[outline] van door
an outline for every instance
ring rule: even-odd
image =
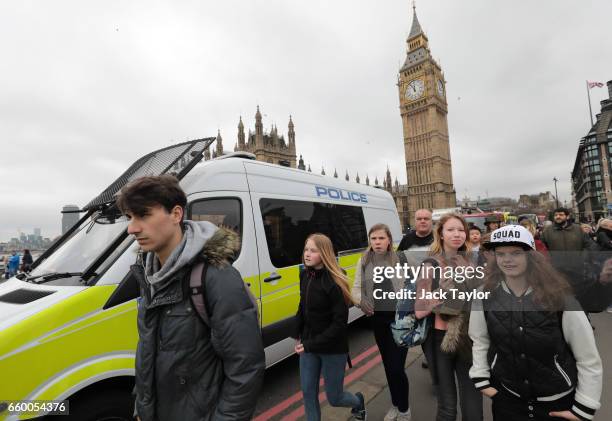
[[[312,233],[319,232],[328,236],[339,254],[339,263],[346,271],[351,280],[353,276],[355,264],[359,257],[359,251],[368,244],[362,207],[292,199],[275,195],[252,192],[251,195],[258,243],[261,275],[260,275],[263,309],[262,320],[264,343],[271,344],[284,339],[291,334],[299,301],[299,274],[303,270],[302,257],[305,240]]]
[[[262,310],[262,331],[265,347],[274,344],[288,337],[293,333],[294,319],[300,299],[299,284],[299,276],[303,267],[301,259],[303,247],[303,235],[297,235],[287,228],[294,225],[296,214],[299,208],[288,208],[276,204],[275,200],[257,193],[252,192],[253,213],[258,244]]]
[[[196,221],[208,221],[220,226],[232,229],[241,236],[241,248],[238,256],[233,265],[241,274],[243,279],[258,301],[260,314],[262,314],[261,301],[261,288],[259,280],[259,267],[251,201],[248,192],[230,191],[199,192],[188,196],[189,203],[187,209],[188,219]]]

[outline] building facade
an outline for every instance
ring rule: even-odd
[[[407,197],[409,217],[413,222],[415,211],[420,208],[448,208],[456,206],[456,195],[453,183],[447,119],[448,108],[446,97],[446,82],[440,66],[433,58],[429,49],[427,36],[423,31],[413,7],[413,19],[410,33],[407,39],[407,53],[405,61],[399,72],[397,85],[398,89],[403,132],[407,178]]]
[[[612,191],[610,179],[612,168],[612,80],[607,82],[609,98],[601,102],[601,111],[596,117],[596,121],[585,137],[580,140],[572,174],[572,186],[575,197],[575,205],[578,212],[576,216],[580,221],[595,221],[612,213]]]
[[[549,190],[546,192],[542,192],[538,194],[520,194],[517,207],[519,211],[525,213],[547,213],[553,210],[556,206],[556,200]]]
[[[68,230],[78,222],[80,218],[80,214],[78,212],[80,208],[76,205],[65,205],[62,210],[62,234],[66,233]]]
[[[278,129],[274,124],[268,132],[264,131],[262,116],[258,105],[255,117],[255,131],[249,130],[247,136],[241,117],[239,118],[237,140],[234,147],[235,152],[239,151],[248,152],[254,154],[257,160],[289,167],[296,168],[297,157],[296,156],[295,135],[294,124],[290,115],[288,125],[288,141],[286,141],[283,135],[279,135]],[[223,140],[219,131],[217,135],[216,146],[212,153],[212,158],[223,155],[224,151],[223,144]],[[205,160],[211,159],[211,154],[209,150],[205,150]]]

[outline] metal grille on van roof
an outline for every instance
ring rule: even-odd
[[[203,153],[212,143],[217,138],[213,137],[209,137],[185,142],[154,151],[140,158],[131,166],[115,181],[99,195],[89,202],[82,210],[86,210],[114,202],[116,194],[128,183],[137,178],[144,176],[155,176],[173,172],[180,181],[203,157]]]

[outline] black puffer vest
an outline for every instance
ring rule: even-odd
[[[503,283],[491,292],[490,299],[482,300],[491,344],[488,353],[488,362],[491,369],[491,384],[496,388],[510,392],[523,398],[530,399],[553,396],[575,388],[577,381],[576,361],[564,338],[561,323],[562,312],[547,312],[533,302],[533,294],[529,293],[517,298]]]

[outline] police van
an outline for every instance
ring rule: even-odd
[[[243,243],[234,264],[258,301],[267,365],[271,365],[293,354],[294,339],[289,338],[299,299],[299,277],[303,247],[307,235],[316,232],[324,233],[332,239],[341,265],[353,280],[356,262],[367,245],[367,230],[375,223],[384,223],[390,226],[396,245],[401,238],[399,217],[391,195],[384,190],[331,177],[257,161],[248,153],[235,153],[201,162],[202,154],[214,139],[208,138],[169,147],[141,158],[113,184],[83,208],[84,214],[78,223],[37,260],[31,273],[18,275],[0,285],[0,420],[27,419],[31,415],[10,415],[8,407],[15,401],[68,400],[73,420],[132,419],[135,350],[137,342],[136,313],[137,284],[128,271],[137,258],[138,244],[126,232],[128,221],[117,211],[114,200],[121,187],[139,176],[175,172],[188,196],[186,219],[208,221],[231,228],[240,234]],[[358,318],[362,313],[351,307],[350,320]]]

